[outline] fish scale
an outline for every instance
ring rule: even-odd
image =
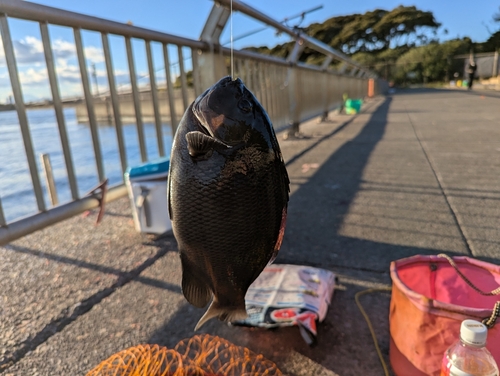
[[[204,307],[212,298],[212,304],[199,322],[197,328],[213,316],[228,322],[246,317],[244,297],[249,286],[276,255],[284,230],[289,190],[289,180],[277,140],[266,112],[239,79],[233,81],[227,76],[199,97],[186,111],[175,135],[172,150],[169,177],[169,208],[174,234],[178,242],[183,270],[182,288],[185,297],[193,306]]]

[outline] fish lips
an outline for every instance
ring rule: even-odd
[[[243,99],[245,90],[243,82],[239,78],[232,80],[229,76],[222,79],[206,91],[195,100],[192,109],[193,113],[198,121],[202,132],[214,138],[230,147],[240,145],[245,139],[248,132],[252,127],[250,121],[254,118],[248,119],[248,110],[244,112],[240,110],[242,100],[252,108],[250,101]]]

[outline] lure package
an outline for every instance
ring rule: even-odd
[[[322,269],[299,265],[273,264],[266,267],[260,275],[249,288],[245,297],[246,309],[249,317],[243,321],[233,322],[233,324],[263,327],[269,328],[298,325],[302,335],[308,344],[312,344],[317,334],[316,323],[324,320],[334,291],[336,278],[333,272]]]

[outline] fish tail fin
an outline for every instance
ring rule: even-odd
[[[222,321],[229,322],[246,319],[248,316],[245,307],[244,300],[242,305],[238,306],[221,306],[215,298],[214,299],[208,309],[198,322],[195,328],[195,332],[199,329],[208,321],[213,318],[218,317]]]

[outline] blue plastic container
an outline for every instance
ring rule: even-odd
[[[132,211],[135,227],[137,231],[147,233],[161,234],[171,230],[171,223],[168,212],[167,191],[167,180],[170,162],[169,158],[165,157],[136,166],[130,167],[126,170],[124,177],[132,207]]]
[[[154,178],[160,178],[164,176],[168,176],[170,161],[169,157],[164,157],[153,161],[147,162],[137,166],[131,167],[127,169],[124,175],[126,180],[136,181],[141,180],[148,180]]]

